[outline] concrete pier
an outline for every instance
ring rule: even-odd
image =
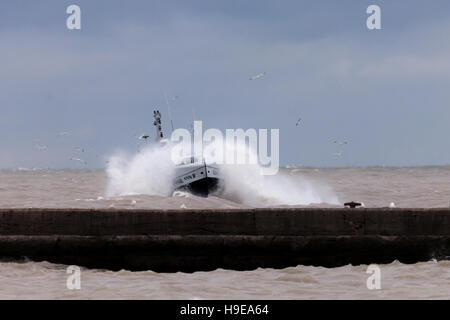
[[[282,208],[275,209],[189,210],[125,210],[112,209],[96,210],[74,209],[0,209],[0,260],[26,259],[114,270],[151,270],[159,272],[194,271],[206,271],[221,268],[239,270],[249,270],[257,268],[281,268],[299,265],[309,265],[333,267],[351,264],[390,263],[396,259],[407,264],[434,259],[450,259],[450,208],[436,209],[352,209]]]

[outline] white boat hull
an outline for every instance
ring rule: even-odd
[[[218,167],[212,165],[208,165],[204,163],[192,163],[194,164],[189,164],[178,166],[176,170],[176,177],[174,181],[174,190],[185,190],[193,194],[206,197],[218,189],[220,180],[220,171]]]

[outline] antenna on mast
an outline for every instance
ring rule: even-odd
[[[157,135],[156,140],[159,141],[162,139],[163,139],[163,134],[161,124],[161,113],[158,111],[160,110],[154,110],[154,119],[155,119],[154,123],[153,123],[156,129],[157,133]]]
[[[173,133],[174,129],[174,128],[171,114],[169,101],[168,100],[166,92],[164,92],[165,99],[167,106],[169,119],[171,123],[171,127]]]

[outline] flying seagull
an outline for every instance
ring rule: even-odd
[[[35,145],[38,150],[43,151],[41,150],[46,150],[47,148],[47,146],[45,145],[41,145],[37,143],[36,145]]]
[[[69,136],[69,132],[60,132],[59,131],[58,136],[62,137],[67,136]]]
[[[81,147],[74,147],[74,150],[81,152],[83,152],[84,154],[85,150],[85,149]]]
[[[335,140],[334,143],[337,144],[342,145],[346,145],[349,143],[346,141],[342,141],[342,142]]]
[[[87,162],[85,160],[78,158],[70,158],[70,160],[79,162],[85,165],[87,165]]]
[[[300,118],[299,118],[296,123],[296,126],[300,126],[299,125],[302,119]]]
[[[146,140],[150,138],[150,135],[146,134],[139,134],[135,133],[133,136],[138,139],[141,140]]]
[[[259,74],[258,74],[249,78],[249,80],[256,80],[260,78],[261,78],[266,75],[266,72],[264,72]]]

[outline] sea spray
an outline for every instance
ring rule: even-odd
[[[306,205],[323,203],[332,204],[339,204],[338,199],[329,188],[312,183],[300,176],[292,176],[281,170],[278,174],[271,176],[261,175],[261,166],[257,164],[225,164],[220,166],[223,178],[219,192],[215,195],[234,202],[256,207],[284,205]],[[173,194],[172,185],[175,175],[175,164],[172,160],[172,143],[158,144],[148,146],[135,155],[118,154],[111,157],[106,171],[108,176],[107,197],[142,194],[146,195],[169,196]],[[245,153],[245,158],[251,158],[253,151],[241,145],[235,145],[226,144],[223,151],[227,156],[231,153],[235,155]],[[205,159],[208,164],[208,157],[205,153]]]
[[[143,194],[165,196],[170,196],[172,191],[172,182],[174,178],[175,170],[175,166],[171,159],[171,146],[167,144],[165,145],[151,145],[143,149],[138,153],[131,156],[121,153],[110,157],[106,172],[108,177],[107,196],[113,196]]]
[[[293,205],[330,204],[339,205],[338,199],[331,189],[325,186],[310,182],[300,176],[292,176],[280,170],[278,174],[273,176],[265,176],[259,174],[259,168],[253,165],[241,166],[230,165],[222,168],[225,183],[221,187],[222,197],[235,202],[251,206],[258,207],[285,205]]]
[[[276,175],[265,175],[261,174],[261,166],[257,164],[237,165],[223,165],[221,168],[224,183],[221,186],[222,197],[232,201],[255,207],[285,205],[307,205],[323,203],[332,204],[339,204],[338,200],[330,188],[317,184],[313,184],[300,176],[292,176],[280,170]],[[238,153],[248,159],[256,158],[256,152],[242,145],[232,144],[227,143],[225,146],[225,153],[233,155]]]

